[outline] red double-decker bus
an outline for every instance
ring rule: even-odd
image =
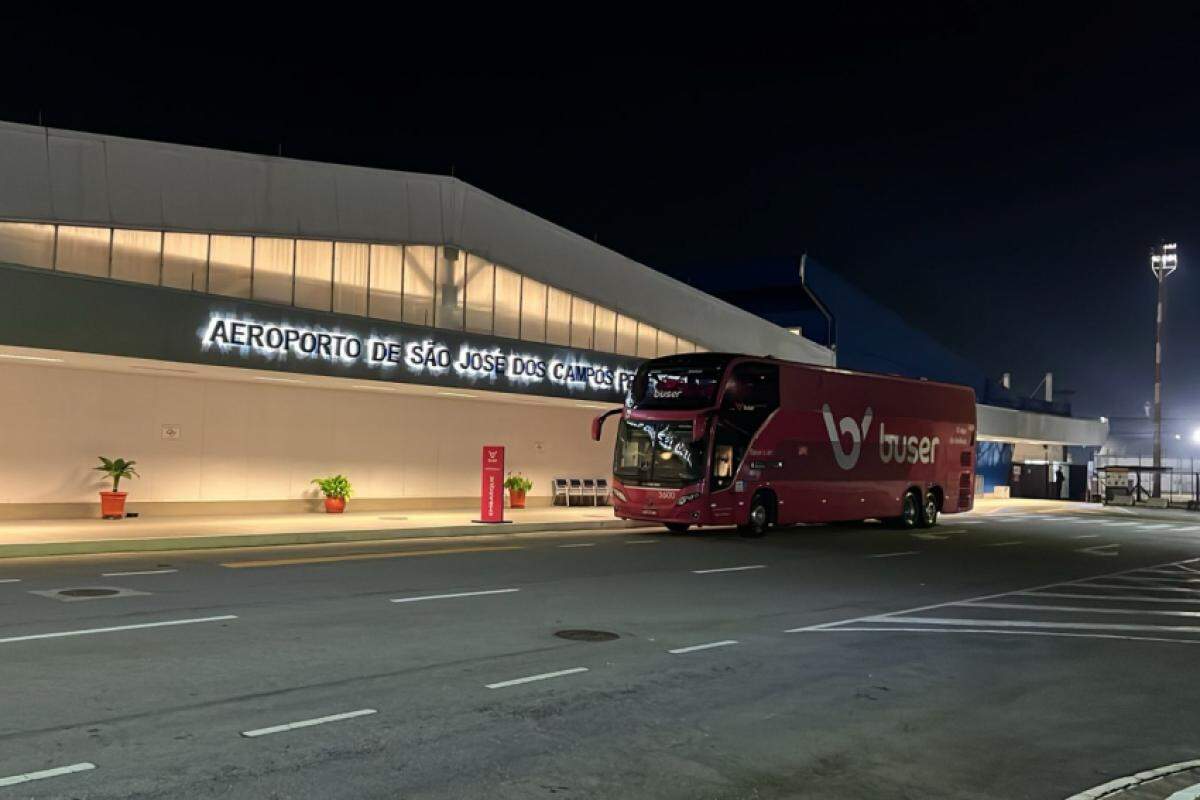
[[[660,523],[679,533],[693,526],[737,526],[745,536],[761,536],[773,525],[879,519],[901,528],[932,527],[940,514],[972,509],[976,421],[974,392],[961,386],[730,354],[705,353],[671,356],[648,361],[639,368],[623,407],[594,419],[591,436],[599,442],[604,418],[620,413],[614,457],[613,504],[618,518]]]

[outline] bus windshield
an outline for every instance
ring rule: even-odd
[[[636,485],[679,487],[699,481],[703,475],[705,450],[704,441],[692,441],[692,422],[654,422],[622,420],[618,429],[613,473],[625,483]]]
[[[631,399],[633,407],[644,409],[677,409],[688,410],[714,406],[724,369],[724,364],[682,365],[656,365],[648,367],[638,375],[631,390]]]

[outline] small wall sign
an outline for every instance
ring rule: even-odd
[[[181,437],[181,426],[177,424],[161,424],[161,438],[164,440],[179,440]]]

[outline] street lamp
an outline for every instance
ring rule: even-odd
[[[1156,327],[1155,376],[1154,401],[1154,429],[1153,462],[1154,469],[1152,495],[1157,498],[1161,496],[1162,443],[1161,439],[1162,417],[1162,347],[1164,312],[1165,278],[1177,269],[1177,245],[1173,243],[1165,243],[1151,250],[1151,267],[1158,283]]]

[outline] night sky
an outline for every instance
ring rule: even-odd
[[[43,32],[5,41],[0,119],[129,136],[419,172],[449,173],[666,273],[700,286],[733,269],[753,286],[806,251],[994,375],[1011,370],[1027,392],[1048,369],[1082,414],[1134,417],[1152,396],[1154,286],[1147,248],[1165,238],[1180,242],[1181,268],[1169,281],[1166,416],[1200,421],[1200,150],[1200,20],[1190,13],[1095,3],[1045,14],[1038,6],[968,4],[875,12],[864,6],[835,19],[757,19],[701,32],[628,20],[583,38],[568,19],[554,34],[463,33],[459,26],[355,24],[303,31],[190,31],[186,41],[148,29],[96,21],[50,43]]]

